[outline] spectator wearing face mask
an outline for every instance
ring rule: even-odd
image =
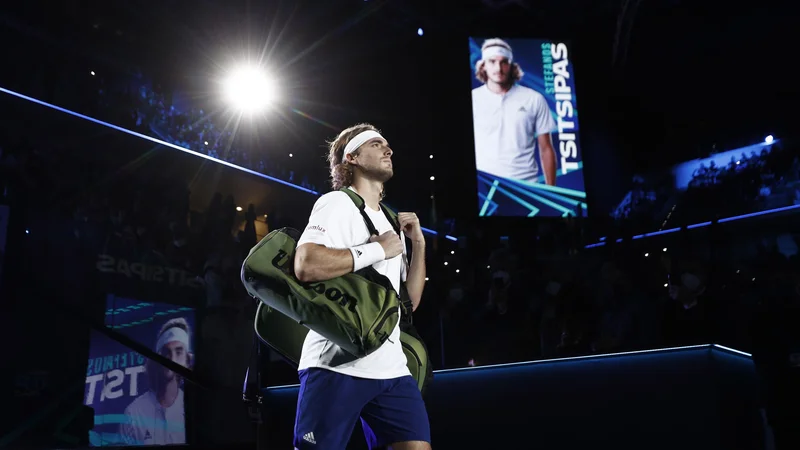
[[[515,257],[511,251],[508,239],[501,239],[501,245],[492,252],[489,258],[489,265],[491,272],[491,280],[486,305],[487,311],[497,312],[501,316],[508,312],[509,292],[512,281],[512,271],[515,264]]]
[[[545,285],[541,301],[541,314],[539,323],[540,345],[541,356],[545,358],[554,356],[561,341],[562,326],[559,313],[558,302],[562,287],[561,282],[554,280],[550,280]]]
[[[610,261],[602,266],[600,285],[596,293],[596,313],[595,334],[592,344],[593,351],[602,353],[618,351],[628,344],[633,332],[633,313],[632,306],[636,300],[633,286],[626,274]]]
[[[498,315],[504,315],[508,310],[509,290],[511,282],[510,274],[504,270],[497,270],[492,274],[492,278],[487,300],[487,310],[496,311]]]
[[[703,295],[706,290],[705,284],[699,275],[690,271],[685,271],[668,284],[668,296],[672,300],[667,306],[665,317],[666,324],[665,329],[666,338],[674,345],[689,345],[709,342],[709,330],[710,324],[707,320],[707,307]]]

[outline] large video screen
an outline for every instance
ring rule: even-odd
[[[568,43],[548,40],[493,37],[483,38],[471,37],[469,41],[475,154],[478,188],[478,211],[480,216],[531,217],[537,216],[556,217],[587,215],[587,210],[573,66]]]
[[[186,444],[183,380],[179,375],[102,334],[93,330],[91,337],[90,354],[87,370],[84,404],[95,409],[95,428],[90,433],[90,444],[94,447]],[[105,325],[150,347],[163,356],[188,368],[192,368],[193,358],[195,316],[192,308],[127,299],[108,295]]]

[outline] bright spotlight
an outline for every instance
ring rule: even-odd
[[[768,135],[765,139],[765,142],[768,144],[772,143],[774,139],[772,135]]]
[[[417,33],[419,36],[423,36],[424,33],[422,28],[418,28]]]
[[[237,206],[236,209],[239,213],[240,212],[244,209],[240,206]]]
[[[276,87],[274,81],[267,76],[263,71],[255,68],[242,68],[231,73],[229,77],[225,80],[224,86],[227,99],[237,108],[243,111],[250,112],[261,110],[270,105],[276,98]]]

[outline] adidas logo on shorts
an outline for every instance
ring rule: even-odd
[[[303,436],[303,439],[311,444],[316,444],[316,443],[313,432],[309,432]]]

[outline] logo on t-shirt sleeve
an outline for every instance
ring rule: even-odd
[[[324,234],[325,232],[326,234],[326,229],[321,226],[317,225],[310,225],[305,229],[308,231],[318,231]]]
[[[357,257],[361,257],[363,253],[359,250],[357,249],[355,250]]]

